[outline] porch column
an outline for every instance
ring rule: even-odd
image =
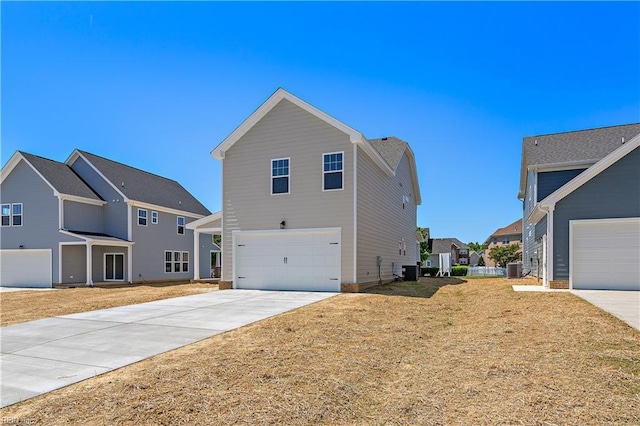
[[[200,252],[200,243],[199,245],[200,232],[194,229],[194,279],[199,281],[200,277],[200,273],[199,269],[200,265],[200,258],[199,260]]]
[[[131,283],[133,282],[133,255],[132,257],[133,246],[129,245],[127,248],[127,272],[128,282]]]
[[[89,241],[86,244],[86,285],[89,286],[93,286],[92,275],[92,245]]]

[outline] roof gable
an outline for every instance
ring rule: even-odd
[[[499,228],[486,239],[485,242],[486,243],[490,242],[493,237],[508,235],[515,235],[522,234],[522,219],[519,219],[508,225],[502,228]]]
[[[368,140],[358,131],[327,114],[283,89],[279,88],[225,139],[211,151],[211,157],[220,160],[224,160],[226,151],[240,139],[270,111],[283,100],[287,100],[348,135],[351,142],[360,145],[366,154],[389,176],[393,176],[402,156],[406,153],[409,159],[416,196],[417,204],[421,204],[421,200],[414,155],[406,142],[394,137],[374,139]]]
[[[24,152],[18,150],[12,157],[2,171],[2,182],[7,177],[20,161],[24,161],[47,185],[51,187],[55,195],[76,197],[80,200],[85,200],[91,202],[104,202],[101,198],[66,164]]]
[[[519,197],[523,198],[525,189],[527,169],[545,166],[578,165],[591,166],[640,133],[640,123],[629,124],[552,134],[533,136],[523,138]]]
[[[110,185],[124,196],[127,201],[136,201],[174,210],[192,213],[199,215],[206,216],[210,214],[209,210],[205,207],[176,181],[166,178],[117,162],[80,150],[75,150],[66,163],[70,165],[80,157],[94,168]]]
[[[630,140],[586,170],[542,200],[537,204],[530,216],[529,221],[539,221],[546,214],[546,210],[564,198],[602,172],[622,158],[640,147],[640,134],[638,134]]]
[[[451,247],[455,246],[459,249],[468,249],[468,246],[456,238],[435,238],[429,240],[429,248],[431,254],[446,253],[451,253]]]

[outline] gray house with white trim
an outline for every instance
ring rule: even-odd
[[[80,150],[75,150],[64,163],[17,151],[2,169],[0,184],[0,199],[2,206],[2,221],[0,229],[0,256],[1,260],[0,285],[49,287],[55,284],[82,284],[91,285],[95,282],[134,282],[187,280],[194,277],[194,265],[199,267],[199,275],[209,277],[211,253],[220,249],[212,243],[211,235],[198,234],[201,259],[194,259],[194,232],[186,227],[189,223],[210,215],[209,211],[177,182]]]
[[[420,259],[416,239],[416,212],[421,200],[414,155],[407,143],[395,137],[367,139],[359,132],[282,89],[278,90],[212,151],[212,156],[222,162],[223,188],[221,225],[223,252],[221,285],[236,288],[337,291],[353,291],[401,276],[403,266],[416,266]]]
[[[542,277],[545,286],[556,288],[640,290],[640,123],[529,137],[523,139],[519,200],[523,200],[523,272]]]

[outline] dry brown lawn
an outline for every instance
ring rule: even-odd
[[[0,327],[23,322],[56,316],[147,302],[169,298],[196,294],[207,291],[217,290],[217,284],[173,284],[171,285],[155,285],[102,288],[98,287],[84,287],[61,289],[50,291],[23,291],[0,293]]]
[[[459,280],[454,278],[435,278],[416,283],[399,283],[374,289],[366,294],[345,294],[251,325],[231,331],[1,410],[2,419],[26,419],[43,424],[268,424],[397,425],[485,424],[564,425],[640,425],[640,333],[613,317],[568,293],[514,293],[509,285],[525,283],[506,279]]]

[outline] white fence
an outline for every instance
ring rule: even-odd
[[[506,276],[506,268],[494,267],[479,266],[477,267],[469,267],[467,272],[467,276]]]

